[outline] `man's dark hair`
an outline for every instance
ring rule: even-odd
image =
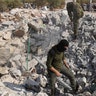
[[[67,5],[67,10],[70,10],[70,7],[72,11],[73,5],[75,3],[71,2],[68,2]]]
[[[69,46],[69,42],[65,39],[62,39],[59,43],[59,45],[64,46]]]
[[[67,46],[68,47],[69,46],[69,42],[65,39],[62,39],[57,45],[57,49],[59,52],[63,52],[67,49],[63,46]]]

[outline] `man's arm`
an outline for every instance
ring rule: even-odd
[[[71,21],[72,23],[73,19],[73,9],[71,7],[72,4],[71,3],[67,3],[67,8],[66,6],[68,14]]]
[[[61,73],[53,67],[52,67],[49,69],[57,75],[55,76],[59,76],[57,77],[61,76]]]
[[[66,61],[67,60],[63,60],[63,62],[68,69],[69,67],[69,66]]]
[[[67,5],[67,9],[68,15],[72,23],[73,19],[72,21],[73,15],[72,14],[72,10],[69,5],[68,3]]]
[[[52,65],[53,57],[55,57],[51,55],[53,54],[48,54],[46,65],[47,65],[48,70],[50,70],[56,74],[56,76],[61,76],[60,72],[53,67]]]

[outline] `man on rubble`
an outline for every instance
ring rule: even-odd
[[[79,87],[71,70],[69,66],[65,60],[64,53],[67,49],[69,45],[69,43],[66,39],[62,39],[58,44],[52,47],[49,51],[47,56],[47,60],[46,65],[47,65],[48,73],[50,80],[51,94],[51,96],[55,96],[55,90],[56,92],[55,87],[56,77],[61,77],[61,74],[63,74],[69,78],[71,85],[72,88],[74,93],[78,91],[78,87]]]
[[[71,21],[72,24],[73,22],[73,27],[74,35],[73,39],[77,39],[77,32],[78,34],[77,30],[78,32],[79,19],[83,17],[84,13],[82,8],[79,3],[78,3],[73,0],[73,2],[68,2],[67,5],[67,9],[69,17]]]

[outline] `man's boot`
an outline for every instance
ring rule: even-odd
[[[78,92],[79,86],[78,82],[76,82],[76,88],[77,89],[73,90],[74,95],[75,94]]]

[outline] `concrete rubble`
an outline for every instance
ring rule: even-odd
[[[46,59],[48,50],[54,45],[58,43],[61,39],[65,38],[69,41],[70,45],[69,44],[68,52],[66,52],[66,59],[70,66],[80,86],[78,94],[74,95],[64,89],[63,85],[62,87],[57,81],[56,85],[57,93],[56,91],[57,96],[96,96],[96,16],[93,14],[85,14],[83,18],[80,21],[79,27],[78,30],[78,38],[76,42],[75,43],[72,39],[73,31],[72,32],[72,27],[69,23],[69,19],[67,14],[65,10],[52,11],[48,11],[33,9],[23,9],[15,8],[17,9],[13,9],[9,12],[0,13],[0,96],[47,96],[50,92],[50,88],[48,88],[48,79],[46,69],[43,69],[45,68],[38,63],[42,62],[46,67]],[[32,85],[33,90],[26,90],[25,86],[23,85],[27,82]],[[65,76],[64,81],[69,83],[68,79]],[[36,58],[34,58],[33,54],[34,56],[35,54]],[[29,70],[30,72],[27,71]],[[27,79],[28,81],[25,80]]]

